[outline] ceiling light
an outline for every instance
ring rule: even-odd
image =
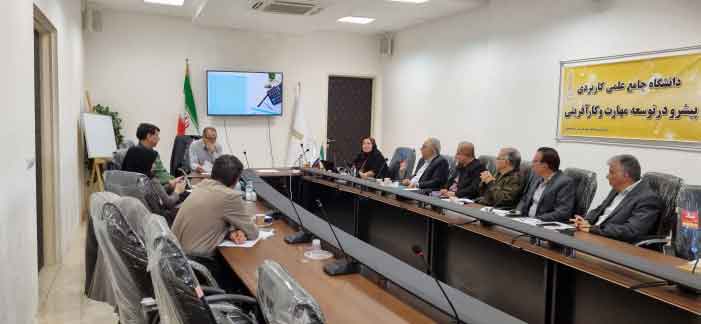
[[[425,3],[431,0],[390,0],[388,1],[394,2],[398,2],[413,3],[418,4],[423,3]]]
[[[363,17],[362,17],[349,16],[338,19],[338,22],[350,23],[361,24],[367,24],[372,22],[376,19],[373,18]]]
[[[181,6],[183,5],[184,1],[185,0],[144,0],[145,3],[159,4],[162,5]]]

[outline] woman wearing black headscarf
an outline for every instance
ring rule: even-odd
[[[386,159],[378,149],[374,138],[370,137],[366,137],[361,141],[362,149],[361,153],[359,153],[353,162],[353,164],[358,171],[358,175],[363,179],[372,178],[382,178],[387,171]]]
[[[165,217],[170,223],[175,215],[175,207],[180,201],[180,194],[185,191],[185,183],[181,180],[177,181],[172,194],[168,195],[163,187],[154,177],[152,170],[158,154],[155,150],[138,145],[130,148],[126,154],[122,164],[122,171],[134,172],[146,175],[150,180],[147,185],[152,189],[150,191],[157,195],[157,202],[153,201],[147,197],[147,203],[154,206],[148,206],[151,211],[155,213],[160,214]]]

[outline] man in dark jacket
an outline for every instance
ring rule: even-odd
[[[417,165],[415,174],[409,179],[402,180],[402,184],[411,188],[416,188],[430,190],[439,190],[447,181],[449,170],[449,165],[446,159],[440,155],[440,150],[441,146],[439,140],[435,138],[428,138],[423,144],[421,148],[421,158]]]
[[[574,181],[559,170],[560,160],[557,151],[548,147],[541,147],[537,151],[532,162],[532,170],[536,176],[528,187],[528,191],[523,197],[521,203],[522,206],[521,211],[522,216],[534,217],[544,221],[555,221],[566,222],[573,214],[575,203],[575,188]]]
[[[481,173],[480,196],[476,201],[477,203],[493,207],[510,209],[515,208],[520,199],[523,185],[519,171],[521,160],[521,156],[518,150],[511,148],[502,148],[499,152],[496,159],[496,177],[486,170]]]
[[[480,177],[481,173],[486,170],[484,166],[479,160],[475,158],[474,145],[468,141],[459,143],[455,157],[457,167],[441,191],[442,196],[474,199],[479,195]]]
[[[631,243],[639,241],[645,236],[652,232],[664,207],[661,199],[655,194],[647,183],[641,181],[641,168],[636,158],[631,155],[618,155],[609,160],[609,171],[607,178],[612,189],[602,204],[590,212],[584,217],[575,214],[574,220],[578,229],[584,231]]]

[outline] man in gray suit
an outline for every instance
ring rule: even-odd
[[[575,203],[575,187],[573,179],[564,174],[559,170],[560,160],[557,151],[548,147],[542,147],[537,150],[532,162],[532,170],[536,176],[528,187],[529,189],[524,195],[521,202],[521,214],[525,216],[537,218],[543,221],[555,221],[566,222],[573,214]]]
[[[664,207],[661,199],[655,194],[647,183],[641,181],[641,170],[638,160],[631,155],[616,155],[608,161],[609,171],[607,178],[612,189],[603,203],[584,217],[575,214],[574,222],[579,230],[596,234],[622,241],[633,243],[641,240],[652,231]]]

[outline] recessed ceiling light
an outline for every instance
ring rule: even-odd
[[[183,5],[184,1],[185,0],[144,0],[145,3],[159,4],[162,5],[181,6]]]
[[[367,24],[372,22],[376,19],[373,18],[363,17],[362,17],[349,16],[338,19],[338,22],[350,23],[361,24]]]
[[[388,1],[394,2],[398,2],[413,3],[417,4],[424,3],[429,1],[431,0],[390,0]]]

